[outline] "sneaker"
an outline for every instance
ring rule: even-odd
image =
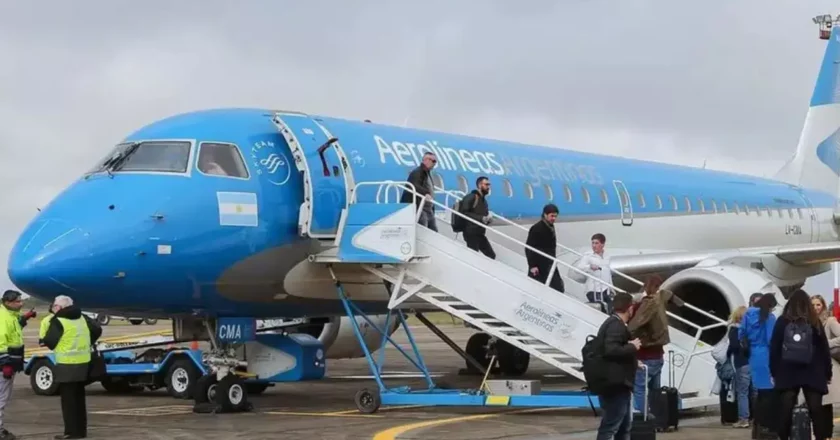
[[[750,426],[750,422],[747,420],[739,420],[739,421],[733,424],[732,426],[735,428],[749,428]]]

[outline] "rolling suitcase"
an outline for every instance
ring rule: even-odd
[[[656,436],[656,426],[654,421],[648,419],[648,388],[645,386],[644,403],[644,408],[642,413],[634,413],[630,435],[630,440],[655,440]],[[647,366],[644,366],[645,374],[647,378]]]
[[[735,396],[734,383],[730,382],[728,386],[724,383],[721,387],[719,394],[720,399],[719,403],[720,407],[720,416],[722,425],[732,425],[738,421],[738,406],[737,399]]]
[[[671,387],[661,387],[656,394],[651,406],[654,414],[657,430],[668,432],[678,430],[679,416],[679,391],[673,386],[675,383],[675,369],[673,364],[674,352],[669,350],[669,376]]]

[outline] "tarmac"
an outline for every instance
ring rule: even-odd
[[[328,361],[328,378],[314,382],[279,384],[259,396],[252,396],[253,412],[233,414],[196,414],[192,412],[192,401],[170,398],[163,389],[124,396],[107,394],[98,382],[87,387],[87,405],[89,416],[89,438],[130,440],[139,439],[327,439],[380,440],[433,439],[437,440],[498,439],[534,440],[555,439],[593,439],[599,422],[590,409],[505,409],[473,407],[382,407],[377,413],[368,415],[359,413],[354,403],[354,394],[361,388],[377,389],[366,360],[362,359]],[[59,398],[34,395],[27,375],[16,376],[14,393],[4,415],[5,427],[22,439],[50,439],[63,432]],[[411,327],[425,362],[438,384],[461,388],[478,389],[482,377],[457,375],[464,364],[463,360],[428,330],[422,327]],[[684,413],[678,432],[657,434],[659,438],[702,439],[714,438],[720,440],[749,438],[750,430],[721,426],[716,406]],[[543,380],[543,389],[579,389],[582,384],[533,358],[526,379]],[[387,385],[423,385],[423,380],[405,376],[416,372],[393,347],[388,346],[384,371],[388,374]],[[115,325],[113,320],[105,329],[103,338],[168,328],[168,320],[153,326]],[[462,347],[473,331],[463,327],[441,325],[442,329]],[[30,325],[24,330],[27,347],[37,347],[37,326]],[[410,351],[404,331],[398,330],[394,338]]]

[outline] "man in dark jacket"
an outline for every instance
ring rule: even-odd
[[[476,189],[463,198],[460,205],[460,212],[471,219],[477,222],[485,225],[489,225],[491,221],[491,217],[489,213],[489,208],[486,197],[490,189],[490,183],[488,178],[484,176],[480,176],[476,181]],[[481,252],[491,259],[495,259],[496,255],[491,245],[486,236],[486,229],[467,220],[463,233],[463,237],[468,247],[473,250]]]
[[[552,257],[556,257],[556,236],[554,225],[559,210],[555,204],[548,204],[544,206],[541,219],[530,228],[526,242],[526,245],[538,250]],[[555,261],[553,261],[527,248],[525,251],[529,269],[528,276],[541,282],[545,283]],[[559,273],[560,266],[554,269],[550,287],[560,292],[564,292],[564,283]]]
[[[424,197],[426,200],[419,218],[418,223],[436,232],[438,231],[434,214],[434,204],[431,203],[434,197],[434,188],[431,173],[437,162],[435,154],[431,152],[426,152],[423,156],[421,164],[410,172],[408,176],[407,181],[413,185],[416,192],[423,197],[418,197],[410,191],[403,191],[401,198],[400,203],[410,203],[414,201],[418,208]]]
[[[56,354],[56,365],[54,369],[54,380],[58,382],[61,396],[61,405],[64,422],[64,434],[54,437],[58,439],[74,439],[85,438],[87,433],[87,416],[85,396],[85,386],[88,380],[91,357],[91,349],[103,332],[100,326],[82,312],[80,308],[73,305],[72,298],[62,295],[55,298],[52,307],[53,316],[44,338],[44,344]]]
[[[598,333],[603,335],[604,344],[603,351],[603,358],[608,367],[608,382],[613,385],[598,395],[603,413],[602,418],[595,440],[629,439],[629,433],[632,426],[632,391],[638,363],[636,356],[637,351],[641,345],[639,339],[630,340],[631,335],[627,325],[631,317],[630,308],[633,300],[631,295],[625,292],[618,292],[615,297],[613,303],[614,314],[607,318],[601,326]]]

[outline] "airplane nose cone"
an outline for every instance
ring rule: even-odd
[[[10,279],[20,290],[38,296],[52,296],[74,291],[72,277],[84,260],[86,249],[87,233],[77,226],[65,221],[54,219],[44,219],[33,222],[21,235],[10,253],[7,271]]]

